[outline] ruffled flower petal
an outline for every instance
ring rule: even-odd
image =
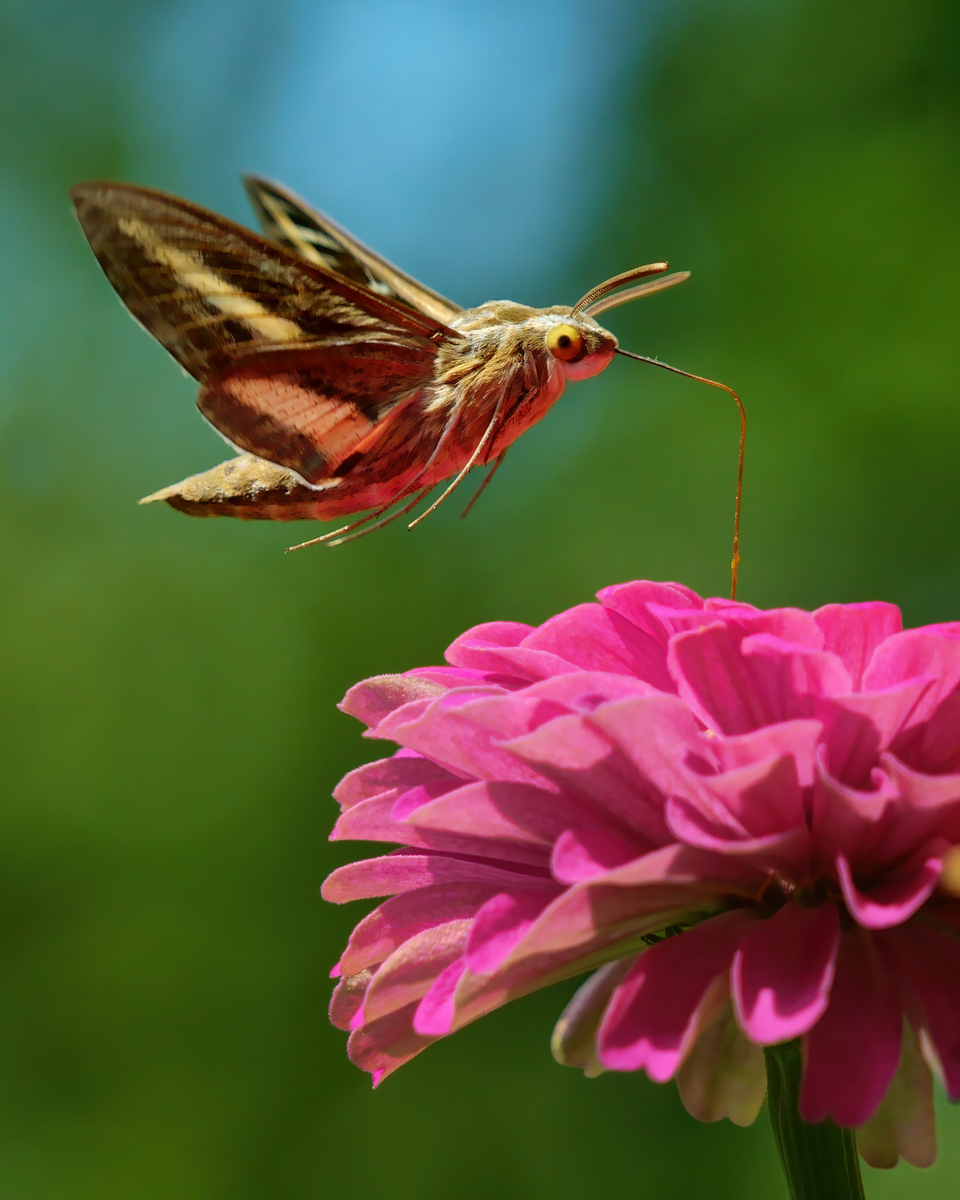
[[[341,710],[355,717],[372,729],[376,728],[385,718],[396,710],[418,702],[429,701],[444,694],[445,689],[440,685],[425,679],[407,675],[382,675],[362,682],[349,690],[340,705]]]
[[[678,635],[671,640],[668,661],[681,698],[708,727],[722,734],[737,735],[783,721],[816,716],[817,698],[851,691],[850,677],[839,658],[829,652],[798,645],[768,633],[757,633],[744,637],[736,627],[718,622]]]
[[[837,871],[847,908],[859,925],[871,929],[884,929],[901,924],[912,916],[931,895],[939,879],[943,863],[942,852],[948,845],[938,839],[934,845],[922,850],[896,869],[885,881],[865,890],[857,887],[849,862],[843,854],[837,856]]]
[[[612,961],[593,973],[574,995],[555,1026],[551,1041],[551,1049],[556,1062],[581,1069],[589,1079],[602,1074],[604,1069],[597,1056],[596,1040],[598,1027],[611,996],[636,961],[633,956]]]
[[[583,604],[552,618],[525,639],[523,647],[553,654],[581,669],[608,671],[635,677],[665,691],[673,690],[673,684],[666,666],[665,648],[661,641],[623,617],[612,608],[596,604]]]
[[[894,605],[882,601],[852,604],[828,604],[815,611],[812,616],[824,635],[824,648],[840,657],[849,674],[855,690],[859,691],[864,673],[879,645],[902,630],[901,611]]]
[[[756,920],[750,911],[736,910],[711,919],[675,937],[665,939],[643,953],[614,994],[598,1031],[598,1058],[608,1070],[642,1070],[659,1083],[671,1078],[701,1032],[719,1013],[727,999],[727,972],[738,944]]]
[[[899,1066],[882,1102],[872,1117],[857,1129],[857,1143],[860,1154],[872,1167],[889,1169],[896,1165],[900,1157],[920,1168],[932,1166],[937,1152],[932,1079],[931,1072],[923,1058],[913,1030],[906,1024],[903,1033]]]
[[[830,1116],[840,1126],[857,1127],[874,1115],[899,1064],[902,1020],[899,996],[894,982],[870,935],[862,928],[842,933],[829,1006],[821,1019],[808,1031],[805,1041],[805,1065],[799,1112],[804,1119],[815,1124]]]
[[[568,1006],[553,1036],[556,1058],[587,1071],[644,1069],[658,1081],[676,1075],[683,1102],[699,1119],[750,1123],[765,1090],[762,1046],[804,1038],[803,1116],[857,1128],[863,1154],[876,1165],[933,1161],[931,1070],[960,1096],[960,622],[902,632],[897,608],[883,603],[828,605],[812,613],[700,597],[680,585],[639,582],[618,585],[538,627],[498,621],[470,629],[449,648],[446,664],[368,680],[349,692],[343,707],[400,750],[345,777],[335,792],[343,811],[333,838],[393,843],[399,850],[337,869],[323,887],[331,901],[390,897],[360,920],[338,965],[330,1018],[351,1032],[349,1056],[378,1082],[422,1048],[510,1000],[560,980],[593,972]]]
[[[889,949],[899,967],[901,986],[913,1002],[907,1010],[913,1020],[913,1009],[927,1032],[937,1053],[948,1095],[954,1100],[960,1099],[960,1005],[956,1002],[960,993],[960,942],[915,916],[906,924],[883,934],[883,946]]]
[[[523,873],[509,871],[506,864],[500,866],[442,854],[395,853],[390,855],[354,862],[337,869],[326,880],[322,889],[323,899],[335,903],[393,895],[440,883],[458,882],[499,884],[500,888],[534,883],[533,868]],[[549,889],[553,886],[552,880],[543,875],[543,885]]]
[[[791,900],[769,919],[756,926],[743,939],[732,964],[731,985],[738,1021],[749,1038],[758,1045],[765,1046],[792,1039],[808,1031],[826,1011],[832,984],[840,931],[839,915],[835,906],[829,902],[817,908],[807,908]]]
[[[438,781],[451,781],[456,778],[438,764],[411,751],[401,750],[393,757],[371,762],[347,774],[334,791],[334,797],[344,810],[364,800],[391,793],[395,798],[408,789]]]
[[[353,1031],[347,1041],[347,1050],[350,1061],[359,1068],[370,1073],[374,1087],[378,1086],[385,1078],[425,1049],[436,1038],[417,1033],[413,1026],[413,1018],[418,1004],[414,1002],[404,1008],[390,1013]]]
[[[357,1028],[407,1007],[410,1003],[423,997],[441,972],[452,962],[460,959],[472,927],[471,919],[461,918],[423,931],[406,940],[379,968],[373,976],[364,997],[362,1006],[353,1019],[352,1028]]]
[[[701,1033],[676,1075],[679,1094],[686,1110],[699,1121],[712,1122],[728,1117],[734,1125],[745,1127],[753,1123],[762,1107],[766,1092],[766,1069],[763,1051],[745,1037],[734,1020],[731,1006],[728,1001],[713,1021]]]
[[[380,905],[360,921],[352,933],[347,946],[335,971],[349,977],[383,962],[408,940],[425,930],[455,920],[472,917],[500,889],[493,883],[457,883],[431,885],[395,896]]]
[[[485,903],[473,920],[464,956],[465,967],[475,975],[489,975],[499,967],[521,940],[553,897],[547,890],[542,888],[500,893]],[[563,890],[557,886],[556,894]]]

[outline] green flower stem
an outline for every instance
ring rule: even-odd
[[[785,1179],[789,1200],[865,1200],[854,1131],[838,1127],[829,1118],[818,1124],[808,1124],[799,1117],[798,1102],[802,1070],[800,1042],[793,1041],[765,1048],[770,1119]]]

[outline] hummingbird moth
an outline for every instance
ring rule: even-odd
[[[445,479],[452,483],[411,525],[432,512],[476,466],[490,466],[482,491],[512,443],[543,416],[571,382],[599,374],[619,350],[617,339],[594,319],[608,308],[667,288],[689,278],[686,271],[665,275],[668,263],[644,265],[605,281],[572,305],[538,309],[510,301],[493,301],[465,310],[406,274],[281,186],[251,176],[243,181],[264,233],[264,237],[183,199],[150,189],[121,183],[84,183],[70,190],[78,218],[103,271],[132,315],[199,382],[198,409],[240,455],[144,498],[141,503],[163,500],[189,515],[281,520],[342,518],[363,512],[361,519],[303,544],[344,542],[409,512]]]

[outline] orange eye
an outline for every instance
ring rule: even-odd
[[[566,362],[574,362],[583,357],[585,350],[582,334],[573,326],[568,324],[558,324],[551,329],[547,336],[547,347],[556,358]]]

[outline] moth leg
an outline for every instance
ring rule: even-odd
[[[503,395],[497,401],[493,415],[482,437],[468,460],[464,466],[440,496],[422,513],[407,526],[411,530],[433,512],[460,484],[478,460],[486,446],[491,441],[499,421],[500,414],[503,404]]]
[[[340,545],[363,537],[387,525],[410,512],[418,503],[428,495],[435,485],[431,484],[416,495],[407,505],[364,529],[358,531],[328,543],[331,547]]]
[[[410,495],[412,488],[409,486],[387,503],[353,522],[313,539],[288,547],[285,554],[314,545],[321,544],[333,546],[352,540],[387,524],[398,516],[403,515],[418,503],[436,485],[432,484],[424,490],[418,490],[414,500],[404,508],[393,514],[385,520],[377,521],[396,504]],[[348,538],[340,536],[359,529],[371,522],[378,522]]]
[[[316,538],[287,548],[287,553],[316,544],[340,545],[347,541],[353,540],[389,523],[398,517],[404,515],[432,490],[434,484],[418,492],[413,502],[384,520],[377,521],[395,504],[413,492],[418,484],[429,471],[456,425],[459,415],[455,409],[448,419],[427,461],[403,490],[387,504],[354,522]],[[349,534],[372,521],[377,522],[368,529],[343,538],[339,535]]]
[[[477,491],[468,503],[461,514],[461,519],[467,518],[466,517],[490,483],[505,457],[507,451],[505,449],[497,458]]]
[[[285,554],[314,545],[327,543],[342,534],[347,533],[374,520],[389,510],[396,501],[396,496],[393,500],[361,518],[344,526],[317,537],[286,548]]]

